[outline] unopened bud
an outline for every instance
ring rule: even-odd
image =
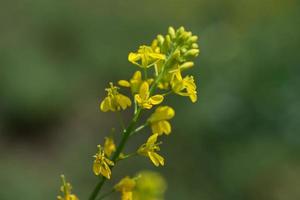
[[[158,41],[161,46],[164,42],[164,37],[162,35],[158,35],[157,38]]]
[[[197,41],[198,39],[198,37],[196,36],[191,36],[188,40],[189,43],[193,43]]]
[[[182,69],[186,69],[190,68],[194,66],[194,62],[186,62],[184,63],[178,68]]]
[[[200,46],[196,43],[194,43],[190,46],[194,49],[198,49],[199,47]]]
[[[176,35],[174,28],[170,26],[168,29],[168,32],[171,38],[172,39],[173,39],[177,36]]]
[[[199,52],[199,50],[197,49],[190,49],[192,50],[188,50],[185,54],[185,56],[198,56]]]

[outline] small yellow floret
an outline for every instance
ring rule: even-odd
[[[111,82],[110,84],[110,88],[106,88],[107,93],[108,93],[104,100],[101,102],[100,107],[101,111],[105,112],[109,111],[113,111],[113,112],[117,111],[124,110],[128,107],[131,106],[131,99],[126,96],[118,92],[118,87],[114,86]]]
[[[148,122],[150,123],[151,127],[153,133],[157,133],[160,135],[164,133],[168,136],[171,132],[171,125],[168,121],[168,120],[173,118],[175,114],[175,113],[174,109],[168,106],[159,106],[151,116],[149,117]]]
[[[93,165],[93,171],[96,176],[100,175],[100,174],[104,176],[105,178],[110,179],[111,177],[111,171],[110,166],[114,166],[114,162],[110,160],[106,157],[105,156],[104,149],[103,151],[100,145],[98,145],[98,153],[95,155],[94,156],[95,159]]]
[[[161,143],[156,143],[158,135],[157,133],[149,137],[146,143],[141,146],[138,150],[138,152],[139,154],[144,156],[149,157],[153,164],[158,167],[160,165],[164,166],[164,158],[155,152],[156,151],[160,151],[159,144]]]
[[[156,51],[158,50],[151,48],[153,47],[142,45],[144,46],[140,46],[137,53],[135,53],[131,52],[128,56],[128,60],[132,63],[142,68],[148,68],[155,64],[156,63],[161,60],[165,60],[166,56],[165,55],[158,52]]]
[[[173,73],[173,78],[172,76],[171,82],[172,90],[175,91],[173,92],[182,96],[188,96],[191,100],[193,103],[197,101],[197,97],[196,84],[195,84],[193,76],[187,76],[184,78],[183,79],[181,73],[178,69],[177,71]]]
[[[148,82],[144,81],[141,85],[139,91],[139,93],[135,95],[135,99],[137,103],[138,103],[140,107],[147,109],[151,109],[153,105],[157,105],[161,103],[163,101],[164,97],[161,95],[155,95],[150,97],[149,85]]]

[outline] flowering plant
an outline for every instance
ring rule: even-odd
[[[104,145],[98,145],[98,150],[94,156],[93,169],[94,174],[101,177],[91,194],[88,200],[95,200],[106,181],[112,179],[112,168],[121,160],[127,159],[134,155],[140,155],[149,158],[152,163],[156,166],[164,166],[165,162],[164,157],[159,154],[161,142],[157,142],[162,135],[169,135],[171,132],[171,125],[169,121],[175,116],[175,110],[171,107],[163,104],[165,98],[172,93],[182,96],[188,97],[193,103],[197,101],[197,95],[196,86],[193,76],[182,76],[186,70],[194,66],[192,59],[199,55],[199,50],[197,42],[198,37],[187,31],[182,27],[176,30],[172,27],[169,27],[168,32],[165,36],[159,34],[152,42],[150,46],[143,45],[135,52],[128,53],[128,61],[140,68],[135,72],[130,80],[119,80],[117,86],[112,83],[106,89],[107,95],[100,104],[100,110],[104,112],[120,112],[129,108],[133,105],[133,114],[131,122],[123,130],[117,146],[115,143],[116,138],[110,137],[105,137]],[[140,176],[131,178],[128,176],[119,181],[111,191],[97,198],[102,199],[111,193],[117,191],[121,193],[121,200],[130,200],[135,199],[134,194]],[[146,142],[139,147],[136,151],[130,154],[125,154],[123,151],[129,139],[134,135],[146,127],[150,127],[151,133]],[[63,182],[62,191],[64,196],[58,196],[58,200],[78,200],[77,196],[71,193],[71,186],[62,175]],[[146,121],[141,123],[141,117],[146,111],[155,108],[155,109]],[[130,88],[131,98],[125,95],[120,92],[121,88]]]

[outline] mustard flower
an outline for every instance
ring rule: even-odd
[[[131,178],[127,176],[128,177],[123,178],[119,183],[114,186],[114,189],[120,192],[121,192],[122,196],[121,197],[122,200],[133,200],[133,191],[136,185],[136,182],[134,178]]]
[[[116,151],[116,146],[112,137],[105,137],[104,148],[104,152],[107,157],[110,157],[112,153]]]
[[[193,103],[197,101],[197,97],[196,84],[195,85],[193,76],[187,76],[184,78],[183,79],[181,73],[178,69],[177,71],[173,73],[173,78],[172,76],[171,82],[172,90],[175,91],[173,92],[182,96],[188,96],[191,100]]]
[[[136,71],[133,75],[131,79],[130,80],[130,81],[125,80],[121,80],[117,83],[121,86],[126,87],[130,87],[133,94],[138,93],[140,87],[143,81],[142,79],[142,75],[140,71]],[[153,79],[149,79],[145,81],[149,82],[147,83],[150,84],[153,82]]]
[[[111,177],[111,171],[110,166],[114,166],[114,162],[110,160],[106,157],[105,156],[104,149],[103,151],[100,145],[98,145],[98,153],[95,155],[94,156],[95,159],[93,165],[93,170],[94,174],[98,176],[99,175],[101,174],[102,175],[108,179],[112,178]]]
[[[119,88],[113,85],[113,83],[110,83],[110,88],[106,88],[107,93],[107,97],[101,102],[100,107],[101,111],[105,112],[109,111],[109,110],[114,112],[117,111],[124,110],[128,107],[131,106],[131,99],[124,95],[119,93],[118,90]]]
[[[137,52],[138,53],[135,53],[131,52],[128,56],[128,60],[132,63],[142,68],[148,68],[155,64],[156,63],[161,60],[165,60],[166,58],[166,56],[165,55],[160,53],[159,50],[160,49],[153,49],[152,47],[143,45],[144,46],[140,46]]]
[[[158,167],[160,165],[164,166],[164,158],[158,154],[157,155],[156,151],[160,151],[160,149],[159,144],[161,143],[156,143],[158,135],[156,132],[155,134],[154,134],[148,138],[147,142],[140,147],[137,152],[141,155],[148,157],[149,157],[153,164]]]
[[[167,136],[168,135],[171,133],[171,125],[168,121],[168,120],[173,118],[175,114],[175,113],[174,109],[168,106],[159,106],[155,111],[149,118],[147,121],[150,123],[151,127],[153,133],[157,133],[161,136],[164,132]]]
[[[150,97],[149,85],[145,80],[141,85],[139,91],[139,93],[135,95],[135,99],[137,103],[138,103],[140,107],[147,109],[151,109],[153,105],[157,105],[161,103],[163,101],[164,97],[161,95],[155,95]]]
[[[62,182],[63,184],[60,189],[61,192],[64,193],[64,197],[60,196],[57,196],[57,200],[79,200],[77,196],[71,193],[72,187],[70,183],[66,182],[65,176],[63,175],[61,175]]]

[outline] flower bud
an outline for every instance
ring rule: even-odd
[[[167,40],[165,40],[167,47],[169,47],[171,46],[171,39],[169,35],[166,35],[165,39]]]
[[[186,62],[182,64],[179,68],[183,70],[186,69],[190,68],[194,66],[194,62]]]
[[[194,43],[190,46],[194,49],[198,49],[199,47],[200,46],[196,43]]]
[[[185,54],[184,56],[198,56],[199,52],[199,49],[190,49],[192,50],[188,50]]]
[[[170,26],[168,30],[169,36],[170,34],[171,39],[173,39],[177,36],[176,35],[174,28]]]
[[[162,35],[158,35],[157,38],[159,44],[162,45],[164,42],[164,37]]]
[[[193,43],[197,41],[198,39],[198,37],[196,36],[191,36],[188,40],[189,43]]]

